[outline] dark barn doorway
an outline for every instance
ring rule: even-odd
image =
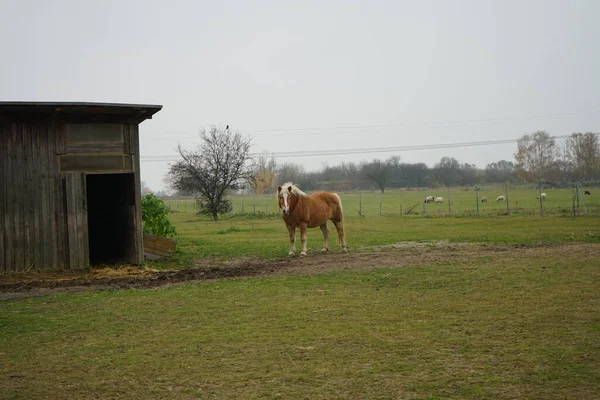
[[[88,217],[89,249],[90,265],[130,263],[134,254],[134,215],[135,209],[134,176],[131,172],[124,174],[86,174]]]

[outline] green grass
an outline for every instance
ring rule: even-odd
[[[0,319],[0,398],[115,398],[324,399],[369,398],[436,399],[447,398],[474,399],[591,399],[600,397],[600,363],[597,352],[600,341],[599,258],[589,257],[583,252],[565,253],[558,257],[541,252],[537,257],[524,257],[508,252],[497,258],[475,258],[469,262],[443,261],[430,265],[352,273],[227,280],[170,287],[157,290],[80,293],[1,303]]]
[[[600,360],[597,353],[600,340],[600,255],[600,217],[535,216],[469,217],[406,217],[396,216],[347,217],[346,228],[351,252],[369,252],[376,246],[400,242],[437,240],[536,247],[497,252],[495,258],[472,249],[472,257],[460,261],[441,252],[438,260],[408,267],[316,275],[233,279],[180,285],[151,290],[104,291],[64,294],[0,303],[0,398],[99,398],[340,399],[345,398],[468,399],[600,399]],[[286,228],[279,216],[242,217],[234,215],[218,222],[198,218],[192,213],[170,213],[180,235],[181,252],[170,262],[150,265],[160,268],[189,267],[196,258],[254,257],[267,260],[287,257],[288,243]],[[309,230],[309,253],[319,251],[322,241],[319,229]],[[339,253],[333,239],[332,251]]]
[[[406,241],[449,240],[455,242],[478,242],[492,244],[524,245],[555,244],[563,242],[600,242],[600,220],[598,216],[555,217],[521,216],[447,218],[443,217],[416,218],[390,215],[382,217],[347,217],[345,224],[348,246],[352,252],[372,251],[370,246],[385,245]],[[171,263],[178,267],[188,265],[190,258],[201,258],[218,257],[223,258],[247,256],[271,259],[287,256],[289,245],[288,233],[284,223],[280,216],[257,218],[227,218],[216,222],[187,213],[171,213],[170,217],[176,226],[180,235],[179,239],[183,254]],[[308,232],[308,243],[309,253],[319,252],[323,242],[321,230],[311,228]],[[330,224],[330,251],[340,251],[334,226]],[[300,246],[299,235],[297,232],[297,250]]]
[[[454,187],[450,188],[449,197],[446,188],[434,189],[425,191],[415,190],[388,190],[382,195],[377,191],[369,191],[346,193],[339,192],[347,216],[358,216],[360,210],[365,216],[398,215],[413,207],[412,215],[424,216],[423,199],[430,195],[436,197],[440,196],[444,198],[444,204],[425,204],[425,215],[445,215],[449,213],[448,198],[450,198],[451,213],[455,216],[476,215],[478,204],[480,216],[493,216],[506,214],[506,203],[498,203],[494,200],[500,195],[505,195],[504,186],[492,185],[484,185],[478,193],[478,203],[475,191]],[[274,194],[259,196],[231,196],[234,213],[269,214],[278,213],[278,204]],[[508,191],[509,201],[509,210],[511,214],[540,215],[539,190],[510,187]],[[571,189],[544,189],[548,196],[543,204],[546,214],[570,215],[573,202],[573,193]],[[579,213],[584,215],[584,204],[589,214],[600,215],[600,190],[596,188],[580,188],[582,194],[587,189],[592,192],[592,196],[585,196],[579,206]],[[165,199],[166,203],[173,211],[193,213],[194,199]],[[482,204],[480,200],[485,195],[489,202]]]

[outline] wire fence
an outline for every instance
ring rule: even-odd
[[[455,187],[432,189],[413,189],[374,191],[338,192],[342,202],[345,215],[358,217],[396,215],[428,217],[439,216],[451,217],[468,216],[531,215],[600,215],[600,188],[586,188],[575,185],[571,188],[552,189],[536,188],[526,188],[514,185],[505,185],[474,188]],[[233,206],[232,214],[247,214],[270,215],[279,213],[278,202],[274,194],[266,195],[233,195],[229,197]],[[163,199],[171,212],[196,213],[194,198],[166,198]]]

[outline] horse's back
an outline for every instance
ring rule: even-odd
[[[343,220],[343,215],[341,201],[337,194],[328,192],[318,192],[313,194],[309,197],[310,201],[310,226],[319,226],[331,219],[335,221],[339,221]]]

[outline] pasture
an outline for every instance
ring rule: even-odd
[[[286,227],[280,217],[232,215],[216,223],[190,213],[178,212],[170,214],[180,234],[181,253],[172,261],[147,265],[153,269],[188,268],[226,268],[234,264],[263,265],[265,272],[262,276],[191,282],[148,290],[126,290],[68,293],[0,302],[0,398],[231,398],[340,399],[344,398],[463,399],[591,399],[600,397],[600,318],[600,218],[596,216],[519,216],[443,218],[416,218],[409,216],[347,216],[346,225],[350,254],[341,254],[332,231],[329,255],[319,255],[322,239],[319,228],[308,230],[308,257],[287,259],[288,244]]]
[[[471,188],[450,187],[449,191],[445,188],[422,190],[388,190],[381,195],[379,191],[339,192],[347,216],[405,215],[410,210],[409,216],[447,216],[449,213],[454,216],[490,216],[505,215],[507,211],[506,202],[496,202],[497,197],[505,194],[505,187],[501,185],[484,185],[477,193]],[[237,195],[231,196],[234,214],[270,214],[278,212],[276,196],[272,194],[266,195]],[[508,208],[511,215],[540,215],[539,190],[508,186]],[[554,215],[570,215],[573,207],[573,189],[542,189],[548,196],[543,203],[545,214]],[[586,209],[589,214],[600,215],[600,188],[580,188],[582,200],[574,203],[576,213],[583,215]],[[181,212],[194,212],[194,200],[190,198],[163,199],[171,210]],[[422,205],[426,196],[443,197],[444,203],[431,203]],[[585,190],[591,191],[592,195],[584,195]],[[487,197],[488,201],[481,203],[482,197]],[[450,198],[450,211],[448,204]]]

